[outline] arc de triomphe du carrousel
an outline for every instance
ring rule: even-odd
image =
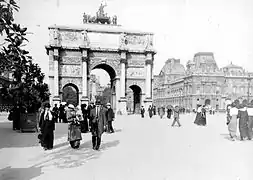
[[[147,109],[152,103],[153,64],[155,52],[153,45],[153,33],[128,30],[117,24],[117,17],[113,15],[113,18],[107,17],[103,10],[104,5],[101,5],[97,14],[93,17],[84,13],[83,24],[77,27],[60,26],[56,25],[49,27],[49,45],[45,46],[49,57],[49,86],[51,95],[50,100],[51,104],[59,104],[62,100],[62,95],[65,88],[70,86],[75,88],[78,104],[88,104],[90,100],[88,95],[89,89],[89,80],[90,74],[93,69],[103,69],[109,74],[111,81],[112,94],[111,103],[114,111],[120,114],[127,114],[127,109],[137,112],[142,105]]]

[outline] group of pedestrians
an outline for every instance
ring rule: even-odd
[[[111,133],[115,133],[111,122],[115,120],[115,115],[111,106],[109,102],[104,107],[99,100],[96,102],[96,106],[92,101],[89,106],[85,105],[74,107],[74,105],[70,104],[65,108],[66,117],[64,117],[68,123],[68,140],[71,147],[75,149],[79,148],[82,137],[81,132],[91,132],[92,138],[92,146],[94,150],[99,150],[101,142],[102,135],[104,132]],[[54,136],[55,124],[56,122],[54,118],[54,111],[50,109],[50,104],[48,103],[44,105],[44,108],[41,108],[39,114],[39,126],[41,134],[37,137],[40,139],[41,146],[46,150],[49,150],[53,148]]]
[[[167,118],[170,119],[172,118],[172,115],[174,115],[173,118],[173,122],[171,126],[174,127],[176,123],[177,123],[180,128],[181,126],[179,119],[180,121],[180,110],[179,106],[174,106],[176,107],[170,106],[169,105],[167,112]],[[148,109],[148,113],[150,118],[154,117],[152,116],[157,114],[153,113],[155,112],[153,107],[150,105]],[[158,114],[160,117],[162,119],[165,113],[165,110],[161,108],[160,108],[158,112]],[[145,110],[143,106],[141,108],[141,117],[144,118]]]
[[[248,140],[252,140],[253,134],[253,102],[252,102],[249,104],[244,104],[246,103],[239,104],[235,102],[232,102],[234,103],[228,105],[227,108],[227,122],[229,134],[232,141],[235,141],[237,136],[237,131],[238,125],[239,123],[239,127],[240,139],[241,141]]]

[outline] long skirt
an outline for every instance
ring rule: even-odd
[[[69,124],[68,129],[68,141],[71,141],[82,140],[81,132],[81,128],[80,125],[73,124]]]
[[[233,115],[230,120],[229,124],[228,125],[228,130],[231,137],[231,138],[235,138],[236,137],[237,125],[237,116],[235,115]]]
[[[248,129],[248,131],[249,139],[252,139],[253,135],[253,116],[249,116]]]
[[[201,117],[201,118],[199,122],[199,125],[205,126],[206,124],[206,117],[202,116]]]
[[[201,113],[197,112],[196,117],[194,123],[195,124],[200,125],[202,116],[201,117]]]
[[[240,120],[239,118],[239,125],[240,137],[243,138],[248,137],[248,125],[245,118],[241,118]]]

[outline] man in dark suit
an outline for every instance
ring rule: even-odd
[[[111,105],[112,104],[108,103],[107,104],[106,119],[108,124],[106,125],[108,125],[107,130],[108,133],[114,133],[114,130],[112,124],[112,120],[113,122],[115,117],[112,107],[111,109]]]
[[[92,140],[93,149],[95,150],[99,150],[101,142],[101,138],[105,128],[106,121],[105,110],[101,104],[99,100],[96,102],[96,106],[90,110],[90,118],[89,118],[91,122],[91,126]]]

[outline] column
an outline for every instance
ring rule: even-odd
[[[127,93],[125,91],[126,87],[125,89],[126,83],[126,69],[125,65],[127,60],[126,57],[126,53],[127,52],[123,51],[121,53],[121,59],[120,61],[121,69],[120,86],[120,107],[119,114],[126,115],[127,113],[126,106],[126,102],[127,102],[125,94]]]
[[[120,78],[119,77],[115,77],[115,88],[116,98],[115,96],[116,102],[115,103],[116,109],[116,113],[119,114],[120,114],[120,106],[119,108],[120,102],[119,104],[121,94],[119,93],[121,92],[120,85]]]
[[[121,82],[121,87],[120,85],[121,89],[121,96],[119,97],[124,98],[125,98],[125,83],[126,79],[125,74],[126,73],[125,70],[125,59],[121,59],[121,76],[120,80]]]
[[[59,90],[59,69],[58,65],[59,53],[58,49],[54,49],[53,53],[54,67],[54,73],[53,71],[54,77],[54,89],[53,104],[57,104],[58,107],[60,103]]]
[[[87,104],[87,106],[89,101],[88,94],[88,86],[87,81],[88,77],[87,79],[88,74],[87,69],[87,63],[88,59],[87,50],[85,49],[81,49],[82,57],[82,93],[81,104]]]
[[[145,97],[144,105],[145,109],[148,109],[149,106],[152,105],[152,100],[151,91],[152,85],[151,87],[152,73],[152,69],[151,65],[152,67],[153,55],[150,53],[149,52],[146,56],[146,63],[145,67],[146,71],[145,88],[145,93],[146,99]]]

